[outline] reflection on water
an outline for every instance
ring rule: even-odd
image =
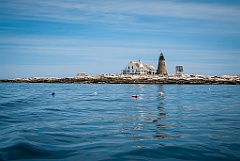
[[[154,94],[148,96],[148,90],[142,85],[135,85],[135,87],[140,89],[139,96],[138,98],[135,98],[136,103],[134,109],[131,113],[132,114],[125,117],[124,122],[125,123],[121,129],[123,131],[125,130],[124,136],[131,137],[135,140],[149,140],[147,141],[158,139],[156,140],[169,138],[176,139],[180,139],[182,136],[179,129],[183,126],[181,125],[182,111],[181,113],[182,108],[180,105],[181,100],[181,96],[177,97],[174,97],[164,89],[166,87],[160,84]],[[170,113],[167,112],[166,107],[169,111],[169,109],[166,105],[166,99],[169,98],[174,101],[174,106],[168,103],[170,106],[172,112]],[[157,102],[154,104],[155,108],[151,106],[151,100],[155,100]],[[175,92],[178,93],[182,93],[180,86]],[[162,95],[158,95],[159,91],[163,93]],[[139,145],[137,143],[136,147],[143,147]],[[144,145],[145,148],[150,147]],[[176,102],[180,102],[177,105]],[[148,108],[149,105],[152,108]]]
[[[148,141],[152,140],[152,141],[156,140],[169,139],[182,139],[182,133],[180,129],[184,127],[180,121],[184,118],[182,102],[183,97],[182,94],[183,91],[182,86],[178,86],[174,87],[174,91],[165,91],[166,86],[162,85],[158,85],[154,92],[148,89],[143,85],[134,85],[134,88],[138,89],[138,97],[134,99],[135,103],[131,111],[126,112],[123,120],[123,124],[121,130],[126,137],[130,137],[134,140],[142,141],[146,140]],[[139,143],[136,143],[135,147],[142,147],[143,145],[139,145]],[[164,94],[160,95],[157,93],[161,92]],[[145,143],[144,147],[149,148]],[[159,144],[163,145],[160,141]],[[150,96],[149,93],[153,93]],[[153,103],[152,101],[157,101]]]

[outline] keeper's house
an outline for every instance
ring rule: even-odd
[[[156,72],[154,67],[153,66],[144,64],[139,60],[140,61],[130,61],[128,65],[127,65],[125,69],[122,70],[122,74],[136,74],[145,75],[149,74],[147,75],[152,75],[156,73],[154,72]]]

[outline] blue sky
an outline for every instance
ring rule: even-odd
[[[108,73],[120,73],[123,68],[131,61],[141,60],[144,64],[150,64],[156,67],[160,51],[162,51],[165,57],[168,73],[175,73],[175,65],[184,65],[184,73],[191,73],[207,75],[229,75],[240,74],[240,0],[234,0],[135,0],[35,0],[0,0],[0,79],[10,78],[35,77],[68,77],[75,76],[77,72],[84,72],[89,75]]]

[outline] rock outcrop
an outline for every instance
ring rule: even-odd
[[[179,75],[168,75],[164,76],[154,75],[131,75],[105,74],[101,74],[103,75],[87,76],[80,76],[68,78],[34,78],[36,77],[30,78],[26,78],[10,79],[0,80],[0,82],[4,82],[25,83],[70,83],[91,84],[232,84],[236,85],[236,84],[240,85],[240,77],[239,75],[233,76],[206,76],[189,74]]]

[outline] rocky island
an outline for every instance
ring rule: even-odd
[[[239,85],[240,83],[240,77],[239,75],[231,76],[227,75],[219,76],[207,76],[191,74],[183,74],[181,75],[173,74],[161,76],[162,75],[139,75],[117,74],[100,74],[102,75],[88,76],[84,76],[86,75],[81,76],[62,78],[40,78],[34,77],[30,78],[26,78],[8,79],[0,80],[0,82],[26,83],[69,83],[90,84],[228,84]]]

